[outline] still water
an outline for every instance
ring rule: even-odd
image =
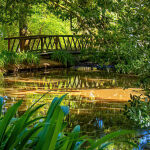
[[[141,89],[138,88],[137,83],[138,79],[134,76],[128,76],[116,74],[112,72],[108,72],[95,70],[91,70],[90,68],[78,68],[74,69],[53,69],[37,71],[25,72],[21,72],[16,74],[12,74],[6,75],[1,79],[0,84],[0,95],[10,97],[7,101],[6,108],[22,98],[23,103],[19,111],[22,113],[33,103],[38,99],[45,93],[49,91],[49,93],[44,96],[39,103],[47,103],[47,105],[40,110],[36,115],[44,115],[46,112],[50,103],[55,96],[61,96],[66,93],[69,93],[64,100],[62,105],[66,105],[70,106],[70,112],[67,118],[68,126],[67,130],[72,130],[72,128],[79,124],[81,127],[82,134],[86,134],[95,138],[99,138],[110,132],[115,131],[121,129],[126,129],[130,128],[130,123],[123,115],[122,110],[125,104],[130,98],[130,94],[134,94],[138,95],[141,94]],[[130,149],[130,146],[123,144],[119,145],[115,144],[118,146],[111,145],[110,149]]]

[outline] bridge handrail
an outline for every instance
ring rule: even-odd
[[[36,39],[40,38],[53,37],[93,37],[89,35],[33,35],[31,36],[26,36],[14,37],[10,37],[4,38],[4,40],[15,39]]]
[[[14,51],[15,50],[17,52],[24,50],[34,50],[32,51],[38,50],[42,51],[49,50],[57,50],[61,49],[72,50],[77,50],[75,51],[81,50],[81,49],[90,47],[92,44],[92,36],[88,35],[34,35],[30,36],[14,37],[8,37],[3,39],[8,40],[8,50]]]

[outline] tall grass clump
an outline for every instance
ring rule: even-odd
[[[57,51],[56,51],[52,54],[51,59],[55,61],[57,61],[61,63],[67,67],[69,66],[73,66],[75,63],[75,58],[72,56],[73,55],[68,52],[64,50],[59,50]]]
[[[39,109],[46,104],[35,105],[39,100],[30,107],[21,117],[15,118],[16,113],[22,102],[23,101],[19,101],[8,109],[4,114],[3,109],[4,98],[0,96],[0,149],[3,150],[9,149],[10,150],[16,149],[15,150],[31,149],[40,150],[76,150],[81,149],[86,146],[87,150],[99,149],[103,149],[112,143],[109,141],[124,134],[134,133],[134,131],[124,130],[111,133],[105,136],[100,139],[96,140],[91,139],[86,136],[80,136],[80,126],[78,125],[69,133],[63,133],[66,126],[66,122],[64,122],[64,118],[69,112],[69,107],[65,106],[61,106],[60,104],[65,96],[64,94],[61,98],[56,97],[54,98],[47,112],[47,115],[43,117],[43,116],[35,118],[32,117]],[[136,146],[135,144],[132,145]]]
[[[22,52],[18,53],[11,51],[13,52],[4,50],[0,52],[0,67],[6,67],[7,65],[11,65],[16,64],[14,65],[23,64],[38,64],[39,62],[39,56],[37,54],[30,52]]]

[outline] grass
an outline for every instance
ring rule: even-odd
[[[61,63],[67,67],[68,66],[73,66],[75,63],[75,58],[72,56],[74,55],[72,55],[68,52],[64,50],[59,50],[57,51],[56,51],[52,54],[51,59],[55,61],[57,61]]]
[[[0,67],[3,68],[7,67],[9,65],[13,65],[24,64],[28,65],[29,64],[38,64],[39,62],[39,56],[37,54],[30,52],[24,52],[18,53],[4,50],[0,52]]]

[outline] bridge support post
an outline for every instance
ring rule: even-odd
[[[41,38],[41,51],[43,51],[43,38]]]
[[[59,37],[57,37],[54,39],[56,50],[58,50],[58,47]]]
[[[8,39],[8,51],[10,51],[10,39]]]
[[[25,40],[23,39],[19,39],[20,43],[20,51],[23,51],[24,49],[25,44]]]

